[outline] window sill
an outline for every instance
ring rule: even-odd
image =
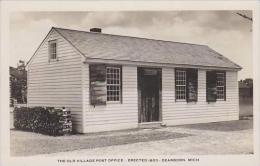
[[[222,101],[227,101],[224,99],[217,99],[214,101],[206,101],[209,103],[214,103]]]
[[[199,101],[187,101],[187,103],[195,104]]]
[[[105,103],[110,104],[122,104],[121,101],[108,101]]]
[[[175,100],[175,102],[184,103],[184,102],[188,104],[195,104],[199,101],[187,101],[186,99],[184,100]]]
[[[215,101],[227,101],[224,99],[218,99]]]
[[[57,59],[49,59],[49,63],[53,62],[57,62],[59,60]]]
[[[218,101],[205,101],[209,104],[216,103]]]
[[[186,99],[176,99],[175,102],[187,102]]]

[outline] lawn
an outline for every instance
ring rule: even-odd
[[[19,131],[12,129],[11,132],[11,156],[26,156],[44,154],[48,154],[52,155],[61,152],[67,154],[73,153],[99,155],[103,154],[106,150],[107,154],[112,151],[118,151],[119,154],[135,154],[139,153],[142,154],[146,152],[161,154],[181,154],[185,153],[190,154],[219,154],[223,153],[238,154],[243,153],[248,154],[253,152],[252,143],[252,120],[241,120],[235,121],[210,123],[178,126],[155,129],[138,129],[99,133],[87,134],[81,134],[68,136],[56,137],[29,132]],[[230,151],[227,150],[227,146],[230,146]],[[157,151],[152,150],[156,147]],[[214,150],[219,149],[218,152]]]
[[[180,127],[193,129],[204,130],[218,131],[222,131],[226,132],[231,131],[229,132],[236,131],[247,130],[252,129],[253,123],[253,121],[251,120],[240,120],[238,124],[238,121],[232,121],[218,122],[206,123],[196,124],[182,125],[178,127]]]
[[[252,117],[244,120],[198,124],[175,126],[156,129],[136,129],[119,131],[85,134],[79,134],[75,135],[58,137],[48,136],[36,133],[15,130],[13,127],[13,119],[12,112],[10,118],[11,132],[11,155],[14,156],[49,155],[63,155],[77,154],[92,155],[102,155],[107,153],[108,155],[112,152],[116,154],[148,154],[153,153],[159,155],[164,154],[168,155],[185,154],[249,154],[253,153],[253,132],[252,128],[253,124]],[[252,104],[248,103],[240,103],[240,116],[247,117],[253,115]]]
[[[120,145],[126,144],[130,144],[138,142],[145,142],[161,140],[170,139],[175,139],[183,137],[190,136],[189,134],[169,132],[165,131],[157,131],[157,130],[150,132],[143,130],[133,130],[118,132],[108,132],[96,134],[81,134],[69,136],[55,137],[34,133],[21,131],[11,130],[11,155],[17,156],[24,155],[24,156],[40,154],[52,153],[64,151],[69,151],[81,149],[91,149],[101,147]]]

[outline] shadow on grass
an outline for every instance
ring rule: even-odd
[[[177,127],[188,128],[202,130],[206,130],[223,131],[236,131],[252,129],[253,127],[253,120],[237,120],[233,121],[229,121],[219,122],[205,123],[197,124],[185,125],[179,126]]]
[[[191,134],[176,133],[172,132],[162,131],[158,131],[154,130],[154,131],[145,132],[141,133],[134,133],[121,135],[117,135],[107,136],[107,135],[99,137],[82,137],[81,139],[79,134],[77,138],[73,137],[67,137],[65,140],[61,137],[51,138],[53,137],[47,138],[49,139],[27,137],[26,139],[18,138],[15,135],[15,130],[11,137],[11,156],[27,156],[41,154],[69,151],[83,149],[92,149],[100,147],[104,147],[118,145],[131,144],[139,142],[145,142],[162,140],[182,138],[183,137],[191,136]]]

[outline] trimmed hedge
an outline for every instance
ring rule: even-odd
[[[59,135],[70,134],[72,131],[72,125],[70,111],[68,111],[64,109],[59,109],[52,107],[22,107],[18,108],[14,108],[14,126],[15,128],[20,130],[31,131],[44,134],[56,136]]]

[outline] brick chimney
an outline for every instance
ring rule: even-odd
[[[92,28],[91,27],[90,32],[99,33],[103,32],[102,31],[102,29],[100,28]]]

